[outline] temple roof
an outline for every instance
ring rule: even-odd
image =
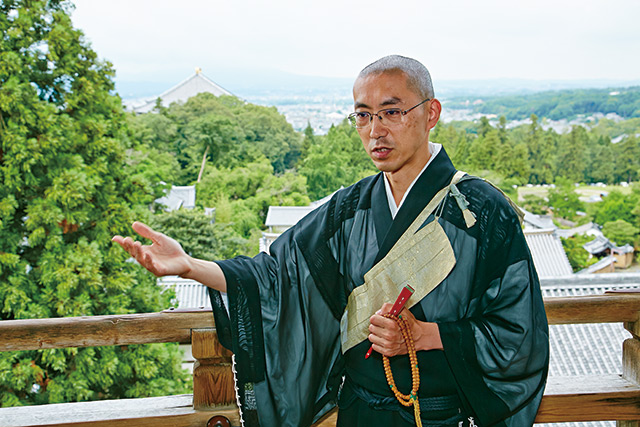
[[[165,196],[162,197],[155,200],[155,202],[166,206],[166,211],[171,211],[183,208],[191,209],[195,207],[196,195],[196,189],[195,184],[191,186],[172,186],[168,193],[165,189]]]
[[[163,106],[167,107],[174,102],[185,102],[190,98],[200,93],[206,92],[211,93],[216,96],[227,95],[232,95],[232,93],[223,88],[208,78],[197,68],[195,74],[158,96],[153,98],[144,104],[133,109],[137,113],[147,113],[153,110],[156,104],[156,99],[160,98]]]
[[[607,250],[617,253],[622,254],[633,252],[634,248],[630,245],[626,244],[620,247],[616,245],[608,239],[602,235],[597,235],[595,239],[583,245],[583,248],[593,255],[601,254]]]
[[[573,271],[561,242],[554,229],[524,229],[524,235],[532,255],[535,267],[540,278],[572,275]]]

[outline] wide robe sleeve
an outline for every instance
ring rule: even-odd
[[[346,304],[346,287],[337,260],[340,256],[342,238],[348,218],[353,217],[358,200],[358,186],[342,191],[280,236],[270,247],[270,254],[262,253],[253,258],[244,257],[218,262],[226,277],[229,306],[228,314],[217,291],[209,290],[220,342],[234,353],[236,384],[244,425],[253,426],[308,426],[336,405],[337,393],[341,383],[344,365],[340,349],[340,329],[339,320]]]
[[[487,197],[481,200],[474,199],[474,191],[468,191],[467,196],[477,217],[474,233],[477,241],[475,266],[466,315],[461,320],[439,323],[439,329],[446,357],[463,397],[477,417],[478,425],[484,427],[492,426],[523,427],[532,425],[541,400],[546,380],[549,357],[548,327],[537,275],[516,214],[503,197]],[[485,188],[481,194],[492,193]]]

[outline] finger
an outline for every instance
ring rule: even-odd
[[[383,315],[374,314],[370,319],[370,324],[373,325],[383,328],[392,328],[394,324],[395,326],[395,321],[386,317],[382,316]]]
[[[144,267],[152,273],[157,276],[161,275],[154,261],[153,257],[150,253],[147,247],[142,247],[139,256],[138,262]]]
[[[393,304],[391,303],[384,303],[379,311],[383,312],[382,313],[382,314],[386,314],[390,313],[393,306]]]
[[[405,306],[402,311],[398,314],[401,315],[403,317],[408,320],[412,320],[416,318],[415,317]]]
[[[126,237],[122,240],[121,245],[131,256],[135,257],[135,253],[133,247],[134,240],[130,237]]]
[[[133,230],[138,234],[143,237],[149,239],[154,243],[158,243],[158,240],[162,237],[162,233],[157,232],[147,225],[141,222],[136,221],[132,225]]]
[[[390,357],[394,356],[399,353],[388,347],[383,343],[379,343],[375,342],[375,344],[372,340],[372,344],[373,350],[385,356]]]
[[[388,344],[389,343],[397,342],[399,333],[396,330],[379,327],[370,324],[369,329],[370,334],[383,340]]]

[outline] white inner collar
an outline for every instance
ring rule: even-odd
[[[410,191],[416,182],[436,156],[440,151],[443,145],[429,141],[429,145],[430,157],[427,163],[416,177],[411,183],[404,194],[402,199],[398,205],[396,206],[395,202],[389,181],[386,175],[383,172],[385,188],[389,207],[392,218],[394,219],[405,200]]]

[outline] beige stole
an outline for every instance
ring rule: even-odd
[[[466,173],[458,171],[449,185],[439,191],[403,234],[385,257],[364,275],[365,283],[352,291],[348,298],[348,303],[341,320],[341,340],[343,353],[368,338],[369,319],[385,303],[393,303],[405,285],[409,284],[415,291],[407,303],[407,308],[414,306],[441,283],[448,275],[456,263],[455,255],[448,238],[437,219],[420,228],[429,216],[439,205],[451,190],[458,193],[455,185]],[[474,225],[468,221],[467,226]]]

